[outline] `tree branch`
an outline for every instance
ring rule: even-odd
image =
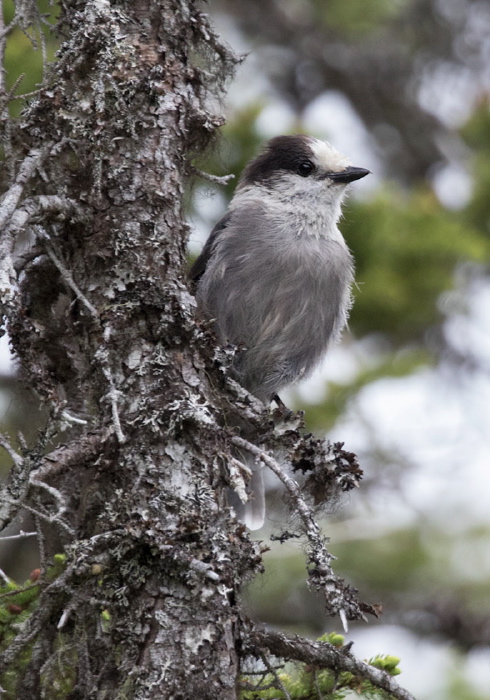
[[[12,216],[17,207],[21,197],[27,184],[37,168],[43,161],[53,145],[51,142],[40,148],[35,148],[31,150],[20,166],[17,176],[14,183],[4,195],[0,204],[0,230],[3,230],[5,226]]]
[[[6,228],[6,234],[14,236],[23,231],[30,221],[37,218],[41,218],[45,215],[55,214],[61,220],[67,220],[71,219],[82,220],[85,214],[84,208],[76,201],[56,195],[39,195],[41,196],[26,198],[11,216],[10,221]]]
[[[326,544],[327,538],[321,534],[319,527],[314,518],[313,512],[302,496],[299,486],[296,481],[289,477],[276,461],[261,449],[241,437],[233,436],[231,440],[232,444],[252,454],[265,464],[281,481],[285,486],[294,504],[294,512],[298,514],[303,524],[304,533],[308,542],[308,583],[314,589],[322,592],[329,614],[338,614],[347,632],[347,619],[366,619],[362,611],[361,606],[354,594],[354,590],[345,585],[344,581],[335,575],[331,566],[333,556],[327,551]]]
[[[326,642],[314,642],[298,637],[291,638],[281,633],[262,629],[254,629],[246,643],[252,645],[248,651],[254,656],[258,655],[257,649],[266,649],[275,656],[290,661],[298,661],[309,665],[327,669],[334,669],[351,673],[363,679],[369,680],[373,686],[385,691],[396,700],[416,700],[409,692],[400,687],[388,673],[354,657],[346,647],[336,647]]]
[[[223,176],[217,176],[194,167],[192,169],[195,174],[210,182],[214,183],[212,184],[224,185],[228,184],[231,180],[235,178],[235,174],[230,174]]]

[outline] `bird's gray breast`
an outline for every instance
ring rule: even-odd
[[[226,229],[221,232],[198,289],[198,299],[209,317],[215,318],[218,334],[222,342],[230,342],[246,348],[239,362],[238,369],[245,386],[265,400],[284,386],[310,371],[345,324],[350,306],[350,288],[353,275],[352,258],[337,228],[315,235],[300,229],[294,217],[272,215],[260,206],[234,210]]]

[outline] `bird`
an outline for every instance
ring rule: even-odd
[[[269,140],[263,149],[244,169],[226,212],[213,228],[201,252],[190,269],[189,276],[195,292],[199,314],[212,321],[219,343],[237,347],[233,365],[234,376],[245,389],[267,405],[281,390],[308,376],[324,356],[329,346],[338,339],[347,321],[352,302],[351,290],[354,279],[354,260],[337,225],[341,215],[341,206],[349,184],[368,175],[370,170],[355,166],[329,143],[305,134],[279,135]],[[252,503],[245,506],[244,522],[253,530],[257,527],[265,510],[258,475],[254,485]],[[247,506],[258,513],[247,518]]]

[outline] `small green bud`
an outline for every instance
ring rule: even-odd
[[[395,656],[387,655],[384,660],[385,664],[385,668],[388,670],[392,670],[396,668],[400,662],[400,658]]]
[[[344,645],[345,639],[343,635],[336,633],[331,633],[328,639],[329,643],[333,645],[333,646],[340,647]]]

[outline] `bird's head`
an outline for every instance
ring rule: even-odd
[[[290,197],[294,200],[305,196],[310,202],[312,197],[319,198],[323,205],[330,203],[334,206],[340,204],[348,184],[369,174],[369,170],[351,165],[349,160],[335,149],[331,144],[309,136],[300,134],[275,137],[268,142],[261,154],[249,163],[242,174],[238,186],[239,190],[250,188],[262,188],[283,198]]]

